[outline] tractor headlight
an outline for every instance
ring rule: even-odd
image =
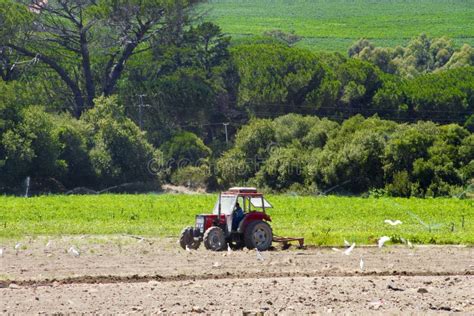
[[[197,217],[196,218],[196,228],[202,233],[204,233],[204,217],[199,216]]]

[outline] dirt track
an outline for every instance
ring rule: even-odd
[[[356,248],[349,257],[330,249],[317,249],[263,252],[264,260],[259,262],[254,251],[241,251],[214,253],[201,250],[189,253],[179,249],[172,240],[139,240],[128,237],[86,237],[55,239],[48,244],[48,239],[23,241],[17,255],[13,243],[0,245],[5,250],[0,260],[0,313],[68,313],[72,312],[143,313],[243,313],[248,312],[285,313],[398,312],[453,312],[474,313],[474,248],[462,247],[422,247]],[[67,251],[73,245],[82,253],[77,257]],[[365,268],[360,268],[361,257]]]

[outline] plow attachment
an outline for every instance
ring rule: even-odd
[[[282,243],[282,247],[283,249],[287,249],[291,246],[290,242],[297,241],[299,245],[298,248],[304,248],[304,238],[302,237],[283,237],[274,235],[273,238],[273,242],[280,243]]]

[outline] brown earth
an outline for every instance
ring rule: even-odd
[[[216,253],[202,250],[188,252],[179,248],[172,239],[143,239],[127,236],[115,237],[86,236],[50,239],[43,238],[22,241],[17,252],[14,241],[0,244],[4,254],[0,257],[0,313],[140,313],[204,313],[209,314],[282,313],[289,314],[312,313],[420,313],[459,312],[474,315],[474,247],[445,246],[386,247],[381,249],[370,247],[357,247],[347,256],[328,248],[278,250],[262,253],[264,260],[257,260],[256,252],[248,250]],[[67,250],[74,246],[81,254],[76,256]],[[361,259],[365,263],[362,270],[360,266]]]

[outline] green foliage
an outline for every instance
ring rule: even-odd
[[[195,166],[201,163],[205,163],[212,153],[212,152],[203,142],[203,141],[194,134],[189,132],[183,132],[174,136],[167,142],[162,145],[160,149],[163,153],[168,166],[172,167],[173,169],[186,167],[187,166]]]
[[[229,55],[228,47],[230,39],[221,32],[219,26],[209,23],[204,23],[182,29],[183,35],[178,37],[175,33],[163,35],[145,56],[132,56],[129,66],[132,70],[126,74],[126,80],[122,80],[119,94],[121,100],[128,104],[137,104],[137,95],[147,94],[144,100],[148,106],[141,109],[143,126],[148,132],[148,138],[156,147],[160,146],[175,134],[177,129],[184,125],[190,125],[194,127],[193,131],[201,135],[206,132],[203,128],[199,128],[199,124],[206,124],[210,121],[220,121],[225,120],[224,113],[219,115],[219,109],[232,92],[234,78]],[[137,123],[140,118],[138,108],[131,107],[127,112]]]
[[[150,161],[161,159],[161,152],[155,149],[146,140],[145,134],[128,118],[125,115],[124,108],[118,104],[115,97],[107,98],[102,97],[97,99],[95,108],[84,114],[84,120],[91,130],[93,134],[93,147],[90,153],[92,164],[96,173],[100,178],[102,184],[110,185],[116,183],[135,182],[139,181],[156,180],[156,176],[148,168]]]
[[[233,60],[236,66],[240,80],[239,84],[238,103],[242,106],[246,105],[251,106],[255,105],[256,109],[260,111],[272,111],[279,110],[278,106],[282,104],[295,105],[302,105],[307,94],[313,90],[317,90],[325,72],[321,64],[313,53],[305,50],[293,49],[280,45],[259,44],[257,45],[244,45],[233,48],[232,52]]]
[[[49,80],[53,79],[57,88],[73,97],[65,99],[78,119],[86,108],[93,107],[95,97],[101,95],[109,96],[114,93],[127,68],[127,62],[134,56],[155,46],[166,45],[163,41],[151,40],[172,35],[182,37],[185,26],[189,24],[188,12],[199,0],[179,0],[175,1],[163,0],[119,0],[43,2],[29,5],[19,0],[1,0],[0,5],[0,21],[4,21],[6,32],[0,33],[0,47],[2,51],[6,49],[13,51],[21,58],[22,65],[32,59],[36,63],[40,62],[46,69],[36,75]]]
[[[185,186],[190,188],[199,189],[207,189],[210,177],[210,171],[208,165],[202,165],[197,167],[195,166],[189,166],[177,169],[172,175],[171,179],[171,183],[181,186]]]
[[[297,35],[294,31],[288,33],[281,30],[276,29],[264,32],[264,36],[272,37],[278,41],[283,43],[289,46],[293,46],[297,43],[302,40],[302,37]]]
[[[399,124],[374,117],[366,119],[359,115],[345,121],[340,125],[325,119],[291,114],[272,120],[255,120],[237,132],[235,145],[220,158],[217,164],[221,183],[226,186],[241,184],[252,184],[278,191],[290,191],[299,186],[303,186],[307,189],[312,188],[321,193],[339,192],[360,194],[375,189],[384,189],[389,195],[406,197],[413,196],[443,196],[450,195],[469,183],[473,173],[474,154],[472,150],[472,134],[462,127],[455,124],[440,126],[430,122],[421,122],[414,124]]]
[[[305,170],[307,158],[306,156],[301,154],[301,148],[293,147],[286,147],[282,148],[274,148],[260,170],[255,174],[255,181],[259,187],[268,187],[278,191],[287,189],[296,184],[304,184],[305,178]]]
[[[442,69],[452,69],[467,66],[474,66],[474,49],[466,44],[460,49],[456,49],[454,43],[449,39],[445,37],[437,38],[429,38],[426,34],[422,34],[412,39],[405,47],[396,46],[396,48],[380,47],[376,47],[366,39],[362,39],[356,42],[349,50],[349,56],[370,62],[378,66],[379,68],[388,73],[401,75],[403,77],[414,77],[420,74],[428,73]]]
[[[19,0],[0,0],[0,192],[18,192],[26,175],[39,183],[58,183],[56,192],[77,186],[100,188],[121,183],[158,179],[148,169],[149,163],[174,161],[164,180],[184,183],[186,177],[203,179],[200,167],[175,171],[185,164],[202,162],[211,166],[215,158],[217,167],[207,181],[215,183],[217,173],[221,185],[252,183],[279,191],[285,190],[357,193],[396,186],[401,195],[437,196],[448,195],[469,183],[473,176],[472,142],[474,102],[474,70],[472,46],[457,47],[456,36],[464,35],[470,24],[464,22],[461,34],[453,28],[454,40],[419,35],[404,45],[394,48],[384,47],[388,40],[378,41],[377,30],[357,33],[375,21],[386,22],[380,13],[374,21],[360,21],[361,17],[371,15],[375,7],[391,8],[401,16],[407,16],[402,9],[420,7],[422,12],[431,12],[432,6],[395,1],[361,11],[357,3],[365,4],[367,0],[343,4],[360,15],[337,10],[337,19],[344,17],[348,25],[357,21],[360,28],[345,29],[345,41],[366,36],[374,41],[361,40],[349,49],[350,58],[338,53],[317,53],[303,48],[309,41],[323,46],[341,31],[333,13],[338,2],[317,1],[317,6],[298,0],[284,5],[293,8],[277,15],[284,16],[290,11],[298,17],[305,17],[305,25],[319,26],[324,17],[332,16],[323,27],[308,28],[297,23],[291,27],[260,25],[255,43],[248,37],[232,42],[225,31],[234,15],[227,16],[222,29],[212,22],[195,23],[193,8],[200,1],[136,0],[54,1],[32,7]],[[219,0],[198,7],[198,14],[209,5],[244,12],[249,9],[263,10],[262,1],[257,1],[241,6],[226,0]],[[259,17],[252,15],[249,21],[274,15],[283,2],[277,1]],[[472,10],[462,3],[449,10],[462,18]],[[379,118],[411,123],[420,120],[431,120],[436,123],[400,125]],[[334,34],[325,40],[315,38],[315,28],[323,35],[329,28]],[[398,29],[396,36],[412,37],[414,30]],[[231,149],[226,141],[222,122],[230,122],[228,129]],[[433,7],[447,9],[446,5],[438,2]],[[441,36],[433,27],[429,36]],[[109,96],[117,93],[113,98],[94,98],[99,95]],[[460,125],[437,126],[454,122]],[[274,121],[258,118],[277,117]],[[427,22],[424,14],[418,22]]]
[[[45,113],[41,107],[31,107],[22,108],[18,113],[11,113],[17,117],[17,122],[10,122],[9,126],[2,132],[0,140],[0,171],[2,175],[0,182],[3,191],[10,191],[16,186],[21,185],[27,176],[40,179],[51,178],[58,178],[64,175],[67,168],[67,164],[65,160],[60,159],[61,151],[61,143],[55,131],[56,125],[53,117],[49,114]]]
[[[73,119],[68,115],[64,115],[56,118],[56,128],[54,132],[58,139],[61,145],[61,152],[59,158],[67,163],[67,171],[60,179],[63,184],[68,188],[79,187],[95,187],[98,181],[89,154],[89,150],[92,144],[89,136],[91,132],[88,126],[82,121]]]
[[[284,116],[279,117],[274,120],[275,139],[277,146],[286,146],[292,144],[293,142],[297,142],[307,135],[312,127],[317,125],[320,121],[318,117],[304,116],[293,114],[289,114]]]
[[[387,185],[386,188],[387,193],[391,196],[402,197],[410,197],[412,193],[412,184],[410,180],[409,175],[407,171],[402,171],[394,173],[392,182]]]
[[[33,19],[31,12],[29,12],[26,6],[16,2],[8,0],[0,0],[0,43],[9,38],[15,36],[20,29],[32,21]]]
[[[263,159],[267,158],[272,148],[274,147],[276,139],[274,125],[271,120],[261,119],[256,119],[249,122],[249,124],[241,128],[235,138],[235,147],[244,153],[246,158],[251,159]]]
[[[235,140],[235,144],[234,148],[226,152],[217,162],[217,171],[222,185],[225,186],[244,183],[252,177],[259,169],[262,161],[268,157],[273,149],[277,146],[273,121],[262,119],[256,119],[249,122],[249,124],[241,128],[237,134]]]
[[[330,138],[323,150],[314,152],[313,156],[309,164],[309,176],[319,189],[324,191],[329,190],[341,189],[356,193],[364,192],[373,187],[380,187],[383,183],[383,163],[381,158],[386,144],[386,134],[392,131],[394,128],[393,124],[386,124],[377,118],[373,118],[365,120],[361,117],[356,116],[344,122],[341,126],[337,134]]]

